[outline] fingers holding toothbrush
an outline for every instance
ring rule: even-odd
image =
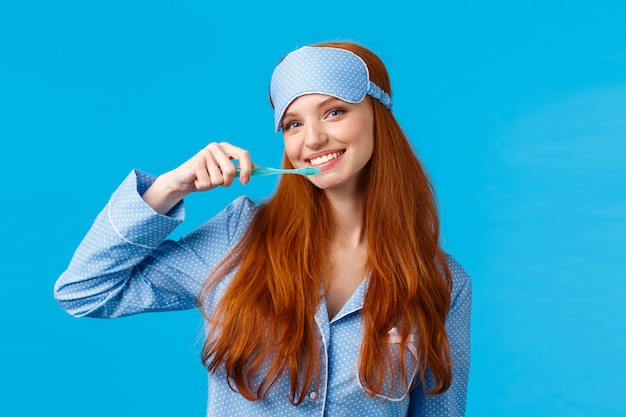
[[[238,172],[241,184],[248,184],[252,170],[252,163],[248,151],[225,142],[220,143],[211,143],[178,167],[158,177],[152,185],[143,195],[143,199],[159,213],[166,213],[183,198],[190,193],[210,190],[220,186],[225,187],[231,186]],[[238,161],[238,168],[232,161]]]

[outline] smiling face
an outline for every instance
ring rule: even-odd
[[[356,190],[360,174],[372,156],[374,144],[374,124],[373,111],[369,98],[354,104],[324,94],[308,94],[295,99],[286,110],[282,122],[283,135],[286,154],[294,167],[315,166],[323,171],[319,174],[308,177],[313,184],[324,190],[337,189]]]

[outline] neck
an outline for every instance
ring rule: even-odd
[[[365,242],[363,211],[364,200],[362,195],[355,193],[346,194],[327,190],[326,194],[330,204],[333,216],[334,235],[333,239],[334,243],[344,246],[359,247]]]

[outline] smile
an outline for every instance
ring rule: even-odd
[[[320,165],[328,162],[338,157],[344,153],[346,152],[344,151],[339,151],[341,152],[337,152],[321,156],[321,157],[314,158],[309,160],[311,164],[311,165],[315,166],[316,165]]]

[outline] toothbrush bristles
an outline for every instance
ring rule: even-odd
[[[308,166],[310,167],[304,167],[302,171],[302,174],[305,175],[312,175],[319,174],[321,171],[321,169],[316,167],[312,167]]]

